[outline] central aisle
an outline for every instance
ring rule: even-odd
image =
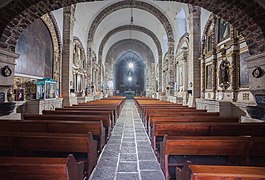
[[[90,180],[164,180],[164,176],[161,169],[159,164],[155,156],[148,137],[145,130],[136,108],[133,100],[127,100],[120,116],[116,124],[111,136],[100,157],[96,167],[91,175]]]

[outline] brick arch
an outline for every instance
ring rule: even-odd
[[[188,3],[198,6],[202,7],[216,14],[225,19],[237,29],[245,38],[251,54],[255,54],[265,51],[265,36],[265,22],[264,18],[265,14],[264,8],[258,3],[254,0],[243,1],[229,0],[222,0],[224,1],[216,0],[209,1],[207,0],[173,0],[177,2]],[[89,2],[94,0],[60,0],[62,1],[54,0],[47,1],[45,0],[16,0],[11,2],[1,9],[0,14],[0,32],[1,36],[0,41],[0,47],[13,51],[15,51],[15,47],[18,39],[23,30],[36,19],[47,13],[57,9],[81,2]],[[127,2],[130,2],[134,0],[124,0]]]
[[[47,13],[41,17],[42,21],[46,24],[47,28],[49,29],[53,44],[53,80],[54,78],[57,82],[60,82],[61,67],[62,57],[62,46],[61,37],[58,25],[52,13]],[[59,87],[59,83],[58,84]]]
[[[156,45],[158,52],[158,57],[159,57],[158,61],[162,61],[162,48],[159,40],[155,34],[147,28],[135,25],[124,25],[126,26],[121,26],[114,29],[108,32],[107,34],[103,39],[100,44],[99,49],[98,58],[99,56],[99,64],[103,63],[102,62],[102,58],[103,50],[107,42],[111,37],[112,36],[117,33],[120,32],[128,30],[130,30],[142,32],[146,34],[151,37],[154,42]]]
[[[154,71],[152,71],[152,64],[150,64],[155,62],[149,60],[153,59],[154,61],[154,56],[152,51],[148,45],[141,41],[136,39],[124,39],[119,41],[112,45],[108,51],[106,58],[107,59],[105,68],[106,72],[105,71],[106,76],[105,81],[110,79],[113,74],[113,70],[114,70],[112,65],[116,64],[118,59],[123,56],[123,55],[129,51],[133,52],[134,53],[141,58],[146,65],[149,70],[146,76],[147,89],[151,89],[155,90],[155,78]],[[149,57],[152,56],[152,58]]]
[[[132,0],[124,0],[126,1],[122,1],[112,4],[101,11],[94,19],[90,27],[88,35],[88,45],[89,43],[89,42],[93,42],[94,36],[97,29],[99,25],[107,16],[116,11],[127,8],[135,8],[143,10],[148,12],[155,16],[161,23],[163,26],[166,32],[168,39],[169,42],[174,42],[174,38],[173,29],[167,17],[158,9],[152,5],[148,3],[142,1]]]
[[[106,56],[106,59],[109,60],[115,59],[115,60],[119,59],[118,57],[119,53],[117,53],[117,47],[121,52],[123,50],[124,52],[129,50],[130,48],[130,51],[138,52],[138,54],[140,50],[142,53],[143,54],[147,56],[153,56],[150,58],[144,58],[141,54],[142,59],[143,57],[144,63],[148,64],[147,59],[149,60],[152,59],[154,60],[154,56],[152,51],[148,45],[147,45],[143,42],[139,40],[135,39],[124,39],[117,42],[110,47]],[[139,46],[134,46],[134,44],[136,44]],[[111,63],[108,61],[106,61],[106,63]],[[124,48],[121,50],[120,46],[121,47]],[[117,62],[111,62],[113,64]],[[144,52],[145,51],[147,52]]]

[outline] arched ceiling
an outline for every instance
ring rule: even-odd
[[[144,63],[150,66],[152,62],[153,64],[154,62],[154,56],[151,50],[148,45],[144,42],[139,40],[133,39],[126,39],[119,41],[112,45],[107,53],[107,60],[106,62],[110,65],[116,64],[117,61],[125,54],[130,51],[134,53],[142,59]]]
[[[93,21],[100,13],[103,10],[107,7],[116,3],[120,1],[108,1],[94,2],[78,3],[76,8],[75,19],[74,35],[79,37],[84,45],[87,46],[87,37],[91,25]],[[108,32],[113,29],[122,26],[130,24],[131,18],[131,8],[123,8],[125,9],[120,9],[113,12],[108,15],[99,23],[94,36],[94,41],[92,45],[93,50],[98,54],[99,45]],[[163,25],[158,18],[149,12],[143,9],[133,8],[133,24],[135,25],[144,27],[149,30],[154,32],[162,45],[163,41],[163,37],[167,34]],[[180,9],[184,7],[188,11],[186,4],[178,3],[153,1],[147,0],[142,1],[150,4],[161,11],[164,16],[167,17],[173,29],[174,37],[177,37],[175,29],[177,25],[175,19],[176,14]],[[177,42],[177,39],[174,39],[175,43]],[[164,55],[167,52],[163,52]],[[145,38],[144,36],[141,38]]]
[[[132,33],[131,31],[132,37],[131,39],[134,39],[145,43],[150,49],[154,57],[156,64],[158,60],[158,52],[156,46],[156,45],[151,37],[147,36],[146,34],[141,32],[133,31]],[[103,63],[104,64],[108,52],[111,47],[118,42],[122,41],[123,40],[127,40],[129,39],[130,31],[123,31],[118,33],[117,33],[110,38],[108,42],[107,42],[105,46],[105,50],[104,50],[102,55]],[[129,46],[128,47],[129,49]]]
[[[144,33],[149,36],[153,40],[156,45],[156,46],[158,53],[158,61],[162,61],[162,48],[158,38],[157,37],[153,32],[144,27],[133,25],[124,25],[126,26],[121,26],[111,30],[112,31],[109,31],[107,35],[103,38],[99,47],[99,54],[98,52],[99,61],[100,65],[102,61],[102,54],[104,50],[104,48],[106,44],[111,37],[117,33],[124,31],[138,31]],[[131,33],[133,32],[129,32],[130,37],[132,35]]]
[[[210,0],[212,1],[204,0],[172,0],[176,2],[190,3],[202,7],[219,15],[229,22],[241,32],[245,38],[251,54],[253,54],[265,51],[265,25],[263,17],[264,15],[264,0],[246,0],[242,1],[230,0]],[[92,0],[64,0],[58,1],[52,0],[48,1],[42,0],[28,0],[30,1],[21,0],[5,1],[1,0],[0,8],[2,6],[0,13],[1,18],[0,21],[0,35],[1,33],[0,47],[14,51],[19,36],[24,29],[36,19],[40,17],[46,13],[71,4],[87,1],[87,2]],[[161,3],[158,7],[163,10],[162,14],[167,14],[167,8],[170,9],[170,5],[175,2],[162,1],[143,0],[153,4]],[[98,2],[101,3],[112,3],[112,0]],[[166,6],[165,3],[169,3],[166,9],[162,9]],[[129,2],[133,2],[133,0],[125,0]],[[94,3],[90,2],[90,6]],[[86,11],[90,12],[90,8]]]
[[[123,9],[115,12],[106,17],[100,24],[95,34],[94,47],[95,51],[98,52],[98,49],[101,42],[106,34],[111,30],[117,27],[118,27],[131,24],[130,23],[131,15],[131,10],[129,9]],[[160,44],[162,44],[162,39],[166,32],[159,20],[155,17],[149,13],[145,11],[137,9],[133,9],[133,17],[134,19],[133,24],[139,26],[144,27],[154,32],[160,41]],[[148,36],[144,35],[143,38],[147,37]],[[153,22],[151,23],[146,23],[148,22]],[[141,18],[144,17],[146,18]]]

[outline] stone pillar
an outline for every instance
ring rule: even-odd
[[[63,42],[62,63],[62,92],[63,102],[63,106],[68,106],[73,104],[74,102],[70,96],[70,89],[73,88],[73,77],[72,73],[73,55],[74,44],[73,43],[73,31],[75,18],[74,17],[75,7],[76,6],[72,5],[71,6],[65,7],[63,12],[64,16],[63,25]]]
[[[7,94],[8,90],[12,88],[14,80],[14,76],[15,66],[16,65],[15,62],[16,59],[19,58],[19,54],[18,54],[4,50],[5,49],[0,49],[0,92],[6,93],[5,94],[5,101],[7,101]],[[2,74],[2,70],[5,66],[9,68],[11,71],[11,75],[6,77]]]
[[[189,69],[191,69],[191,72],[189,72],[191,78],[189,80],[189,87],[192,91],[192,93],[189,97],[189,106],[195,106],[195,98],[199,98],[200,96],[200,87],[201,89],[200,80],[200,73],[201,75],[200,68],[200,60],[199,62],[200,54],[201,35],[201,31],[200,20],[201,11],[200,7],[189,5],[189,29],[190,31],[189,36],[190,42],[190,46],[189,51],[190,49],[189,58],[190,62],[191,61]]]
[[[233,101],[237,101],[237,95],[239,88],[239,68],[237,67],[240,67],[239,58],[240,60],[240,46],[238,42],[238,38],[237,34],[238,34],[235,28],[232,29],[233,34],[232,39],[233,43],[232,48],[232,54],[231,73],[231,86],[232,90],[231,94],[232,98]]]
[[[203,54],[200,60],[201,62],[201,98],[205,99],[203,98],[205,98],[206,82],[206,70],[205,57]]]
[[[169,88],[169,96],[173,96],[174,94],[173,90],[174,86],[175,78],[175,71],[174,67],[175,69],[174,56],[174,41],[172,40],[171,39],[168,43],[168,66],[169,78],[168,85],[167,85]]]
[[[162,79],[162,72],[163,74],[162,65],[162,56],[159,56],[159,61],[158,65],[159,63],[158,69],[159,67],[159,71],[157,72],[159,72],[158,79],[158,91],[161,92],[163,91],[163,87],[161,86],[163,86]]]
[[[188,61],[186,56],[184,54],[183,58],[182,62],[183,60],[183,105],[187,105],[188,101],[188,97],[187,93],[188,87],[188,78],[189,80],[188,76],[189,72],[188,71]]]
[[[212,65],[212,69],[213,67],[212,72],[212,79],[213,77],[212,82],[212,87],[213,95],[213,99],[216,99],[216,95],[217,87],[218,86],[217,83],[217,53],[215,47],[213,50]]]

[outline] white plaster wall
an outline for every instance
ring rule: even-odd
[[[171,23],[174,33],[175,48],[177,46],[179,39],[180,38],[178,34],[178,27],[179,25],[176,20],[176,16],[179,11],[183,8],[184,12],[185,10],[186,17],[188,17],[188,8],[187,4],[184,3],[174,2],[156,1],[151,2],[156,5],[160,9],[162,9],[163,14],[165,14],[168,18]],[[186,21],[186,25],[188,26],[188,21]],[[162,52],[165,53],[162,55],[165,55],[166,52]],[[188,29],[187,30],[188,32]]]
[[[135,32],[131,32],[132,34],[132,39],[135,39],[140,41],[144,43],[151,49],[155,59],[157,62],[158,56],[158,52],[155,44],[151,38],[147,36],[143,33],[134,31]],[[119,41],[126,39],[130,39],[129,38],[130,31],[124,31],[116,34],[110,38],[105,47],[102,56],[103,62],[104,62],[108,51],[113,45]]]
[[[54,16],[58,26],[60,33],[61,37],[61,41],[63,37],[63,8],[60,8],[60,9],[53,11],[52,12]],[[61,42],[63,42],[62,40]]]
[[[104,37],[108,32],[109,31],[117,27],[130,24],[131,16],[131,9],[122,9],[124,10],[119,10],[111,14],[104,19],[99,26],[95,34],[95,39],[94,48],[96,53],[98,52],[98,48],[101,42]],[[134,25],[136,25],[147,28],[151,31],[153,31],[160,41],[161,44],[162,42],[162,38],[163,36],[166,32],[159,20],[156,17],[149,13],[145,11],[137,9],[133,9]],[[141,40],[145,41],[144,39]]]
[[[203,35],[204,29],[206,24],[208,20],[210,15],[211,15],[211,12],[205,9],[201,8],[201,38]]]
[[[78,37],[82,43],[84,47],[86,52],[87,52],[87,41],[89,29],[92,22],[101,9],[111,2],[102,1],[104,2],[92,2],[78,3],[76,7],[75,16],[74,35]]]
[[[86,52],[87,50],[87,38],[90,26],[93,20],[98,14],[102,10],[106,7],[121,0],[117,0],[113,1],[102,1],[92,2],[78,3],[76,8],[75,17],[74,36],[76,36],[81,40]],[[98,48],[102,40],[107,33],[111,30],[119,26],[126,25],[130,24],[131,8],[126,8],[115,12],[107,16],[100,24],[96,31],[94,40],[93,48],[98,55]],[[161,11],[169,20],[172,26],[174,34],[175,40],[175,48],[179,40],[178,29],[178,25],[176,20],[176,16],[179,11],[183,8],[187,18],[188,16],[188,8],[187,4],[175,2],[155,1],[147,0],[143,0],[149,3],[161,10]],[[145,11],[138,9],[133,9],[134,25],[142,26],[154,32],[159,39],[162,46],[163,43],[163,37],[166,33],[165,29],[157,18],[151,14]],[[57,9],[59,10],[53,11],[53,13],[58,24],[60,32],[62,38],[63,22],[63,9]],[[202,8],[201,19],[201,33],[203,33],[204,27],[208,19],[210,12]],[[141,40],[145,42],[148,41],[149,36],[142,36]],[[163,57],[167,51],[163,49]],[[157,57],[157,53],[154,53],[155,57]],[[117,36],[115,37],[119,40],[119,37]],[[124,39],[125,38],[121,36],[120,38]],[[156,46],[154,46],[155,50],[156,52]],[[187,22],[188,25],[188,19]]]

